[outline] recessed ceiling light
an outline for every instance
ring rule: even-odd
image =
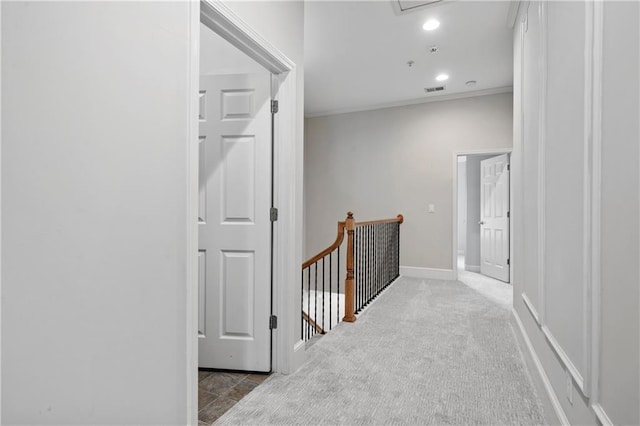
[[[438,20],[434,19],[430,19],[426,21],[423,26],[423,29],[427,31],[431,31],[436,29],[440,26],[440,22]]]
[[[441,73],[443,74],[439,74],[436,78],[437,81],[444,81],[448,80],[449,76],[447,74]]]

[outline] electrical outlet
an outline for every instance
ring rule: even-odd
[[[573,405],[573,390],[574,390],[573,386],[573,382],[570,374],[568,370],[565,370],[566,382],[566,392],[567,398],[571,405]]]
[[[435,204],[431,203],[428,206],[428,212],[431,213],[435,213]]]

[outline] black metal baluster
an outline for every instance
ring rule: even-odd
[[[375,260],[373,255],[373,251],[374,231],[374,226],[370,224],[369,229],[369,270],[370,278],[367,283],[367,288],[370,289],[373,282],[375,278]]]
[[[387,249],[387,253],[386,251],[385,257],[387,260],[386,264],[387,266],[387,284],[388,286],[391,282],[391,251],[389,247],[389,243],[391,240],[390,236],[391,234],[391,223],[387,223],[387,241],[385,246]]]
[[[383,228],[382,253],[382,260],[383,270],[381,288],[381,292],[386,286],[388,277],[387,276],[387,248],[386,244],[387,240],[387,224],[383,224]]]
[[[390,258],[392,263],[391,266],[392,267],[391,274],[392,279],[395,279],[395,272],[396,268],[395,259],[395,240],[394,238],[395,234],[394,230],[395,228],[395,224],[391,224],[393,225],[390,228],[390,242],[391,256]]]
[[[370,240],[369,244],[370,260],[370,269],[371,277],[368,283],[367,282],[367,287],[366,296],[370,295],[372,285],[375,280],[375,258],[373,250],[373,244],[375,240],[375,226],[371,224],[370,229],[370,234],[369,238]],[[365,297],[364,302],[366,306],[367,297]]]
[[[393,257],[393,247],[392,243],[393,229],[394,224],[392,223],[389,227],[389,243],[388,241],[389,247],[389,283],[394,280],[393,275],[394,268]]]
[[[329,253],[329,294],[330,298],[329,305],[329,330],[333,329],[332,328],[332,304],[333,298],[332,283],[332,259],[333,253]]]
[[[369,286],[367,298],[367,303],[371,298],[371,294],[375,288],[375,285],[377,277],[376,246],[376,242],[377,230],[375,225],[372,225],[372,237],[371,241],[372,255],[372,259],[373,273],[371,285]]]
[[[356,257],[354,260],[356,276],[356,281],[355,290],[356,296],[355,309],[356,313],[360,312],[360,308],[357,301],[359,299],[362,292],[362,278],[361,274],[359,260],[360,262],[360,252],[362,249],[362,241],[360,238],[362,231],[362,227],[356,226],[355,238],[354,242],[356,247],[355,252]]]
[[[359,255],[360,282],[359,284],[361,289],[364,288],[366,281],[366,271],[365,267],[366,253],[365,251],[366,247],[365,235],[366,229],[366,225],[359,228],[361,244]]]
[[[318,264],[316,261],[315,266],[315,271],[314,276],[315,274],[314,283],[314,323],[313,328],[314,332],[313,334],[315,335],[317,330],[316,329],[318,322],[317,313],[318,315],[317,309],[317,305],[318,299],[317,295],[318,283]]]
[[[358,264],[358,268],[360,269],[359,275],[360,277],[358,285],[359,289],[358,294],[361,295],[363,287],[366,280],[366,270],[364,267],[366,259],[366,255],[365,257],[367,243],[366,242],[366,226],[360,226],[359,229],[359,236],[360,244]],[[361,310],[358,302],[360,301],[356,300],[355,310],[359,312]]]
[[[301,274],[301,286],[302,284],[301,293],[301,338],[304,342],[304,317],[303,312],[304,314],[303,305],[304,284],[304,269],[302,269]]]
[[[358,312],[362,310],[361,303],[361,298],[364,293],[364,289],[366,284],[366,271],[361,266],[360,278],[358,286],[359,287],[358,294],[357,310]],[[359,227],[359,237],[361,241],[360,245],[359,256],[363,258],[359,262],[364,265],[365,257],[365,252],[367,245],[365,237],[366,235],[366,227]]]
[[[324,333],[325,326],[324,322],[325,312],[325,259],[326,256],[322,258],[322,289],[323,293],[322,298],[322,327]]]
[[[336,311],[337,317],[337,325],[340,321],[340,289],[340,247],[338,247],[337,250],[337,303],[337,307]]]
[[[394,225],[391,229],[392,233],[391,236],[391,240],[390,244],[392,249],[392,253],[393,271],[392,270],[393,279],[397,278],[397,260],[395,242],[396,238],[395,227],[395,223]]]
[[[384,258],[384,224],[381,224],[380,228],[380,237],[378,247],[379,247],[380,265],[380,278],[377,293],[378,294],[381,292],[384,285],[384,273],[385,269]]]
[[[381,292],[384,282],[384,245],[383,247],[384,239],[384,227],[382,223],[379,227],[379,234],[380,232],[379,240],[377,246],[378,246],[379,260],[379,276],[378,287],[376,291],[376,296]]]
[[[377,268],[377,275],[378,277],[376,282],[376,286],[374,290],[374,294],[372,296],[372,301],[376,297],[379,292],[381,279],[382,268],[381,257],[381,242],[382,234],[380,225],[376,225],[377,231],[376,248]]]
[[[379,275],[378,286],[376,290],[376,297],[380,292],[382,288],[384,277],[384,257],[383,252],[384,246],[383,248],[384,236],[384,227],[382,223],[379,227],[379,240],[377,245],[378,249],[379,257],[379,268],[380,270]]]
[[[310,321],[311,317],[310,312],[310,287],[311,279],[310,281],[311,270],[310,272],[311,266],[309,266],[308,269],[307,279],[308,285],[308,300],[307,319],[308,317],[307,324],[307,341],[310,337],[311,330],[310,327],[311,326]]]
[[[367,237],[367,273],[367,278],[365,282],[363,284],[363,297],[360,302],[361,308],[363,308],[364,302],[364,295],[365,295],[370,282],[370,269],[369,271],[370,263],[370,245],[371,229],[370,225],[367,225],[366,229]]]
[[[396,256],[398,268],[398,276],[399,274],[399,266],[401,253],[400,252],[400,224],[397,225],[396,236]]]
[[[377,270],[377,274],[376,285],[374,291],[374,295],[378,293],[380,285],[381,273],[381,251],[380,253],[381,231],[380,226],[377,226],[377,236],[375,244],[376,250]]]
[[[366,276],[364,280],[363,281],[363,293],[370,280],[369,273],[369,226],[367,225],[364,230],[365,236],[364,235],[365,241],[365,256],[365,264]]]
[[[385,289],[388,284],[389,284],[390,280],[389,281],[390,276],[389,274],[390,270],[389,266],[390,266],[389,258],[390,252],[388,244],[389,242],[389,228],[390,224],[385,224],[385,240],[384,249],[385,249],[384,253],[385,263],[384,261],[385,267],[385,280],[384,285]]]
[[[358,310],[362,310],[362,298],[366,290],[367,286],[367,282],[369,279],[369,269],[368,271],[369,263],[369,256],[368,258],[369,251],[369,226],[367,225],[362,229],[363,235],[363,244],[364,246],[362,251],[363,272],[362,282],[360,284],[360,299],[358,299]]]
[[[369,254],[370,248],[370,227],[368,224],[365,229],[365,234],[366,246],[365,251],[366,255],[366,278],[364,282],[363,283],[363,293],[364,293],[367,286],[369,285],[370,281],[370,272],[369,268],[370,264],[370,258]]]
[[[372,232],[371,239],[372,261],[372,268],[373,266],[372,273],[372,280],[371,284],[368,288],[368,295],[369,297],[375,284],[376,274],[376,265],[375,248],[376,232],[375,225],[371,225],[371,234]]]
[[[357,269],[354,261],[354,299],[357,300],[359,295],[359,281],[358,276]],[[354,255],[357,260],[358,246],[358,235],[359,229],[356,227],[354,230]],[[354,308],[354,314],[359,312],[357,305]]]
[[[362,272],[361,264],[362,260],[362,254],[364,246],[364,243],[362,239],[363,231],[363,227],[357,227],[357,238],[359,242],[358,249],[357,267],[358,271],[358,280],[357,284],[358,290],[358,295],[360,295],[362,291],[364,280]],[[357,312],[361,311],[360,310],[359,305],[357,308]]]

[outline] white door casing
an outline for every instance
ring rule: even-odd
[[[480,225],[481,249],[481,273],[505,282],[509,282],[509,171],[509,158],[507,153],[481,161],[481,202]]]
[[[271,194],[271,144],[270,73],[266,72],[255,74],[217,75],[200,76],[200,171],[198,220],[199,224],[199,309],[199,367],[253,371],[270,371],[271,333],[269,327],[269,317],[271,313],[271,224],[270,220]]]

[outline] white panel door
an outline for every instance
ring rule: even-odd
[[[200,284],[199,367],[265,372],[270,370],[270,336],[269,321],[271,301],[270,276],[271,224],[270,220],[271,194],[271,146],[270,73],[226,75],[201,75],[200,90],[200,180],[199,237]]]
[[[481,254],[481,273],[505,282],[509,282],[509,161],[507,153],[481,161],[481,211],[480,218]]]

